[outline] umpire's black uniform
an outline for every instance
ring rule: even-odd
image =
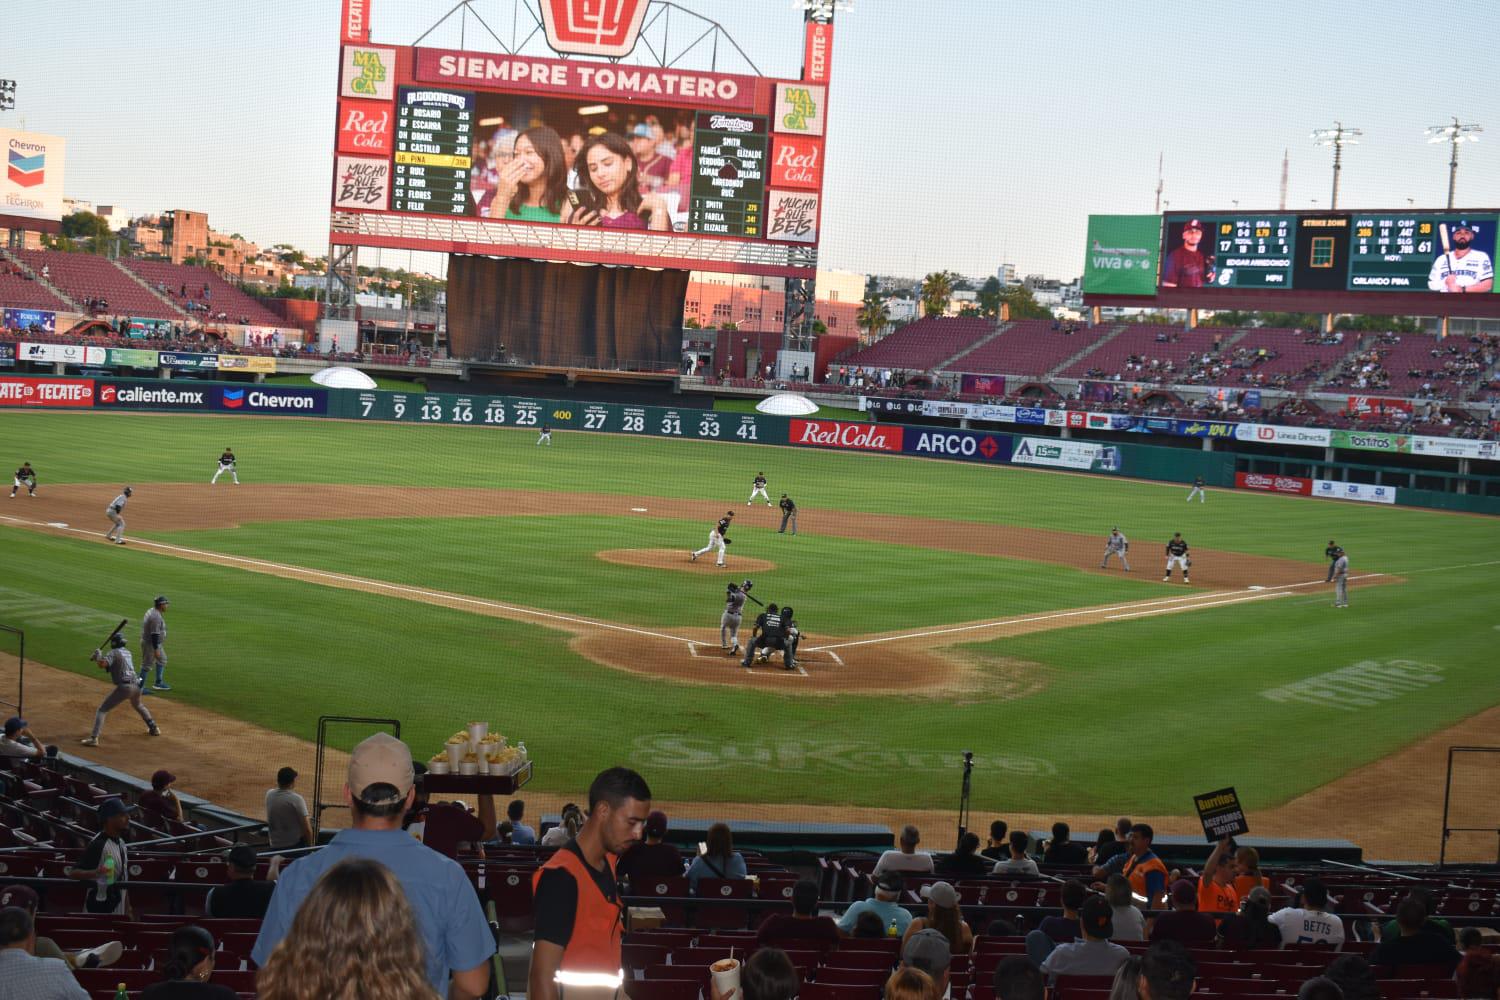
[[[746,646],[746,652],[741,666],[750,668],[759,648],[782,651],[786,670],[796,670],[797,630],[789,612],[772,607],[758,616],[755,623],[755,634]]]

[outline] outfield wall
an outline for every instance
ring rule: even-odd
[[[49,408],[317,417],[466,426],[541,428],[891,454],[998,465],[1009,464],[1180,483],[1200,478],[1213,487],[1267,490],[1258,479],[1244,479],[1254,460],[1230,451],[1209,451],[1090,439],[1083,427],[1064,439],[1059,428],[1039,426],[1004,432],[737,413],[682,407],[587,402],[506,395],[331,389],[228,382],[0,375],[0,408]],[[1306,477],[1307,488],[1268,488],[1270,492],[1500,514],[1500,498],[1380,485],[1370,490],[1355,477],[1338,475],[1341,463],[1324,462],[1319,480]]]

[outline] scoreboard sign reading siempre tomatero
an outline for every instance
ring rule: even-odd
[[[819,242],[832,32],[817,32],[808,41],[809,79],[789,80],[697,69],[439,48],[381,46],[350,41],[350,35],[368,35],[368,2],[345,12],[362,30],[343,31],[331,242],[342,245],[367,245],[560,261],[803,276],[814,268],[805,250]],[[612,0],[545,0],[551,44],[559,51],[620,56],[636,43],[630,20],[643,14],[647,0]],[[515,190],[510,165],[520,159],[541,167],[543,191]],[[642,198],[625,198],[605,162],[624,163]]]

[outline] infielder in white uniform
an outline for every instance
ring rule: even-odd
[[[690,554],[690,561],[695,561],[698,556],[717,549],[717,565],[721,567],[726,565],[726,547],[729,543],[727,533],[731,525],[734,512],[729,510],[724,517],[720,518],[710,532],[707,546],[695,551]]]
[[[1488,253],[1472,248],[1472,241],[1479,227],[1466,221],[1454,223],[1451,232],[1451,249],[1436,258],[1429,273],[1428,286],[1431,291],[1474,294],[1489,293],[1493,288],[1493,265]]]
[[[1349,607],[1347,587],[1349,562],[1346,554],[1341,550],[1333,566],[1333,576],[1335,584],[1335,608],[1345,608]]]
[[[1167,544],[1165,549],[1166,557],[1166,567],[1163,579],[1164,583],[1169,581],[1174,566],[1181,569],[1184,584],[1190,583],[1189,573],[1190,569],[1190,558],[1188,554],[1189,545],[1178,531]]]
[[[125,544],[124,534],[126,525],[122,515],[123,510],[129,499],[133,494],[133,489],[127,485],[118,496],[112,501],[106,510],[106,514],[113,523],[112,527],[106,534],[106,539],[121,545]]]
[[[774,506],[767,495],[767,480],[763,472],[758,472],[753,481],[753,488],[752,493],[747,501],[747,506],[751,505],[757,496],[763,499],[767,507]]]
[[[211,485],[215,484],[221,475],[227,472],[231,475],[234,484],[239,485],[237,475],[235,455],[227,445],[218,460],[218,467],[211,480]]]
[[[1106,540],[1106,547],[1103,560],[1101,564],[1101,569],[1107,569],[1108,560],[1112,555],[1118,557],[1126,572],[1131,571],[1127,555],[1129,544],[1128,540],[1116,526]]]

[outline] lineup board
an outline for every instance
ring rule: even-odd
[[[393,211],[454,215],[464,215],[468,207],[472,140],[475,99],[472,93],[423,88],[401,87],[398,92],[391,203]]]
[[[714,112],[699,112],[695,117],[693,170],[688,221],[688,232],[744,237],[762,237],[764,233],[763,215],[766,192],[766,170],[769,148],[768,118],[761,116]]]

